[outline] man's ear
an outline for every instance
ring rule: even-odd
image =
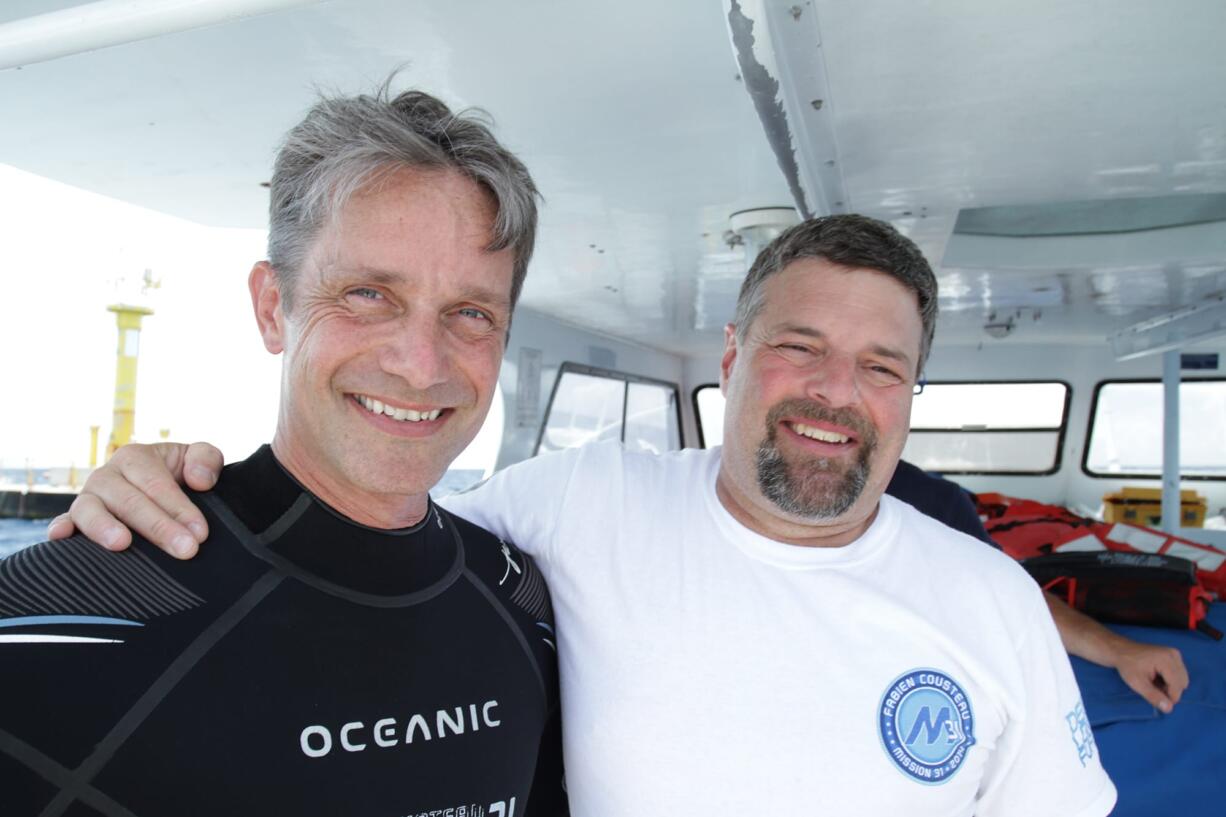
[[[736,326],[730,323],[725,326],[725,346],[721,361],[720,388],[722,394],[727,395],[727,388],[737,353]]]
[[[259,261],[252,269],[249,275],[248,284],[257,324],[266,349],[271,353],[277,354],[283,351],[285,339],[285,320],[279,281],[275,271],[267,261]]]

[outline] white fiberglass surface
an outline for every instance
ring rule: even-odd
[[[315,98],[315,90],[351,92],[370,89],[400,65],[399,87],[421,86],[457,107],[482,106],[493,116],[497,133],[530,167],[544,195],[539,241],[522,303],[569,323],[676,354],[700,355],[717,342],[748,259],[723,239],[733,211],[792,204],[789,189],[749,98],[729,41],[724,4],[710,0],[627,0],[618,4],[423,0],[346,0],[319,4],[89,52],[0,72],[0,157],[15,167],[202,224],[259,229],[265,224],[268,176],[278,140]],[[1050,1],[999,3],[818,0],[795,4],[803,15],[816,14],[829,93],[821,108],[829,115],[848,209],[891,220],[939,266],[960,208],[1060,201],[1226,191],[1225,61],[1219,56],[1226,6],[1218,0],[1185,0],[1177,13],[1151,0],[1120,0],[1109,5]],[[1191,257],[1191,244],[1142,260],[1127,241],[1053,241],[1058,253],[1026,261],[1015,244],[950,260],[940,273],[944,338],[975,339],[993,311],[1018,325],[1005,342],[1066,337],[1083,343],[1171,305],[1187,304],[1226,285],[1220,258]],[[0,6],[0,24],[70,4],[58,0],[12,0]],[[1080,252],[1087,245],[1124,248],[1125,261]]]

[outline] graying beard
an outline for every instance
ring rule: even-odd
[[[759,486],[764,496],[787,514],[816,521],[834,519],[846,512],[860,496],[866,484],[868,472],[866,450],[844,477],[832,490],[824,492],[824,496],[808,503],[803,500],[804,492],[798,489],[806,477],[801,476],[795,481],[788,472],[788,465],[774,443],[773,439],[766,439],[758,448],[756,459]],[[828,466],[827,458],[820,458],[805,464],[815,470],[824,471]]]

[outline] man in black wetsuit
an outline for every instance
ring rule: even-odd
[[[304,814],[469,817],[557,814],[562,807],[556,671],[549,597],[539,573],[524,553],[432,504],[427,492],[479,429],[492,397],[513,306],[533,247],[536,191],[526,169],[477,121],[420,92],[391,97],[386,88],[376,95],[321,100],[285,138],[271,184],[269,259],[254,266],[248,284],[266,349],[283,355],[281,402],[275,438],[247,460],[226,468],[214,492],[193,495],[211,530],[210,545],[191,561],[176,561],[140,538],[126,553],[108,553],[81,537],[37,545],[0,563],[0,814],[16,815],[161,815]]]

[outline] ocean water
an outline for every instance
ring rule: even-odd
[[[0,519],[0,559],[25,547],[46,540],[46,528],[49,520],[34,520]]]

